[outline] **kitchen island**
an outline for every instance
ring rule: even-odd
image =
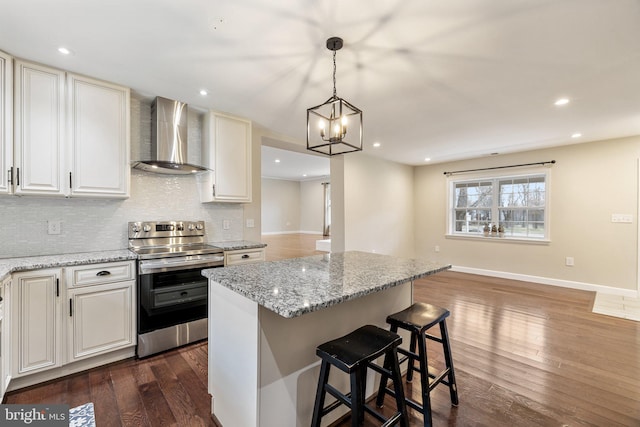
[[[387,315],[405,308],[413,302],[413,280],[448,269],[451,265],[355,251],[204,270],[202,274],[209,278],[209,391],[212,396],[212,412],[223,426],[306,426],[310,424],[319,370],[319,360],[314,353],[317,345],[345,334],[362,325],[373,324],[384,327]],[[347,387],[346,376],[332,375],[332,381]],[[335,411],[323,420],[328,424],[345,412]],[[367,396],[373,392],[373,381],[368,381]]]

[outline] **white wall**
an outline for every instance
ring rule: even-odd
[[[640,156],[640,136],[622,139],[594,142],[466,161],[417,167],[415,171],[416,256],[442,260],[473,271],[495,273],[517,278],[586,289],[605,290],[599,287],[610,287],[625,290],[637,290],[638,234],[638,160]],[[493,239],[465,240],[445,237],[447,208],[446,203],[446,178],[443,171],[460,170],[544,161],[557,160],[552,168],[549,186],[551,243],[546,245],[515,243]],[[633,214],[633,224],[611,223],[612,213]],[[565,259],[573,256],[576,264],[572,267],[565,266]],[[439,245],[440,253],[433,251]]]
[[[262,178],[262,234],[287,233],[300,232],[300,185],[298,181],[270,179]]]
[[[413,167],[375,158],[363,153],[352,153],[331,160],[332,193],[333,214],[332,251],[358,250],[413,258],[414,250],[413,225],[414,221],[413,198]],[[344,233],[344,241],[340,240],[340,233]]]
[[[300,181],[300,229],[303,233],[318,234],[323,234],[324,201],[324,189],[323,182],[330,182],[325,178],[305,181]]]
[[[323,218],[323,189],[321,183],[328,179],[322,179],[303,181],[297,181],[262,178],[262,234],[297,233],[322,234]]]

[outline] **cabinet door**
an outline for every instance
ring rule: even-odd
[[[69,126],[71,189],[71,196],[110,197],[128,197],[130,176],[129,151],[129,96],[129,89],[80,76],[69,74],[67,79],[69,114]]]
[[[15,324],[13,328],[14,358],[14,376],[20,376],[61,366],[61,345],[63,341],[61,324],[62,300],[61,293],[63,289],[59,284],[60,269],[48,269],[22,273],[17,273],[12,276],[15,304],[13,304]]]
[[[112,284],[91,286],[69,290],[68,336],[69,362],[75,361],[99,354],[135,345],[136,341],[134,306],[134,289],[135,281],[129,281]]]
[[[0,194],[8,194],[12,193],[12,186],[11,182],[13,161],[13,145],[12,116],[13,108],[12,75],[12,57],[0,51]]]
[[[213,170],[213,196],[211,201],[232,202],[251,202],[252,197],[251,172],[251,121],[215,113],[209,113],[205,125],[205,134],[203,146],[203,157],[206,166]]]
[[[14,128],[15,152],[15,192],[19,194],[64,195],[65,191],[64,163],[64,127],[65,123],[64,96],[65,72],[21,61],[16,61],[14,94],[15,102],[15,124]]]
[[[11,303],[11,278],[6,278],[0,286],[0,291],[2,298],[2,317],[0,329],[0,400],[1,402],[11,379],[11,337],[11,320],[12,316]]]

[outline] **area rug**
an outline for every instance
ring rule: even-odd
[[[88,403],[69,409],[69,427],[96,427],[93,402]]]

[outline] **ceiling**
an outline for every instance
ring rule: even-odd
[[[283,179],[297,181],[305,181],[330,176],[330,163],[328,157],[297,152],[263,145],[261,152],[261,177],[268,178]]]
[[[460,159],[640,134],[640,2],[636,0],[317,0],[181,0],[24,0],[3,2],[0,12],[0,49],[15,56],[128,86],[146,96],[158,95],[249,118],[256,124],[304,144],[306,136],[306,109],[324,102],[332,93],[332,55],[324,43],[329,36],[341,36],[346,44],[337,54],[337,94],[363,110],[365,153],[412,165]],[[553,104],[561,96],[571,101],[561,108]],[[56,51],[62,45],[73,52],[65,56]]]

